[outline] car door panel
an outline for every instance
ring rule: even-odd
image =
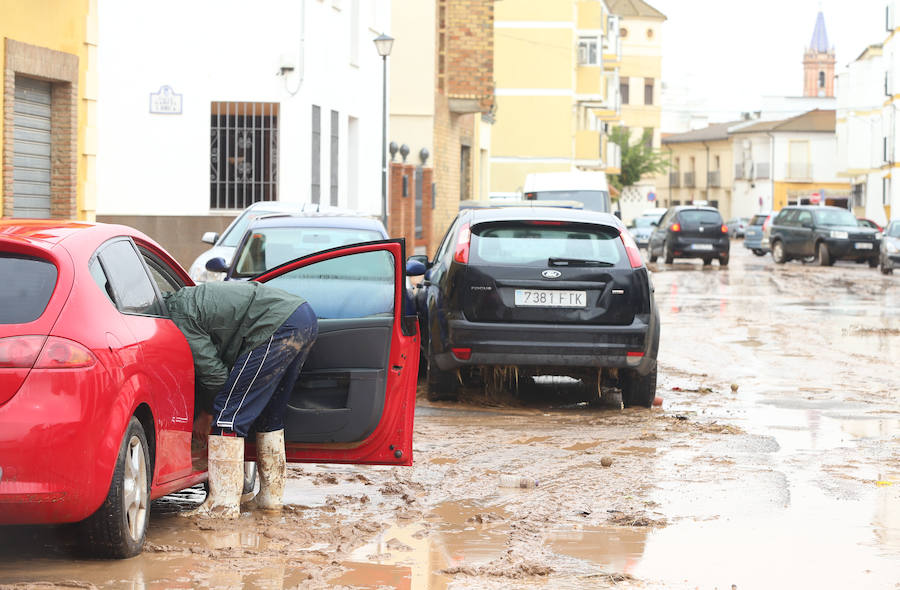
[[[402,330],[402,291],[405,287],[404,240],[385,240],[341,247],[313,254],[287,263],[254,278],[307,298],[319,318],[319,335],[307,358],[291,396],[285,418],[285,436],[288,462],[393,464],[410,465],[412,460],[412,428],[419,349],[419,333],[407,337]],[[392,295],[389,309],[372,308],[372,301],[384,301],[385,276],[373,272],[371,254],[380,251],[390,260],[389,278]],[[346,289],[352,289],[360,304],[349,310],[346,305],[335,306],[333,301],[347,301]],[[248,447],[248,458],[253,458],[255,451],[251,443]],[[317,275],[317,269],[327,269],[327,274]],[[347,317],[322,317],[338,313]]]

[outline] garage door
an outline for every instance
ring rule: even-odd
[[[51,138],[51,83],[18,76],[15,80],[13,134],[13,217],[29,217],[50,218]]]

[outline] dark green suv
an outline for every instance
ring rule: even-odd
[[[837,260],[868,261],[870,267],[877,267],[879,259],[879,236],[876,230],[860,226],[852,213],[846,209],[830,206],[790,206],[782,209],[774,219],[770,229],[769,239],[773,260],[780,265],[792,259],[814,259],[822,266],[830,266]]]

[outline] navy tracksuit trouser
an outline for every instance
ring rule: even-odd
[[[252,432],[270,432],[284,429],[284,415],[299,373],[318,334],[317,318],[310,305],[304,302],[274,333],[268,341],[237,358],[225,385],[214,398],[212,434],[246,437]]]

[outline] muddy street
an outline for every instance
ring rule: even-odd
[[[518,397],[467,390],[459,403],[429,403],[420,391],[414,438],[413,468],[306,465],[289,467],[285,512],[279,518],[246,512],[235,522],[211,522],[178,515],[203,499],[196,489],[155,503],[146,547],[142,556],[118,562],[82,560],[67,527],[6,527],[0,539],[0,588],[401,588],[420,590],[476,588],[900,588],[900,317],[900,280],[852,262],[824,268],[792,262],[780,267],[734,243],[730,268],[702,267],[700,262],[651,265],[662,322],[658,395],[661,407],[622,410],[614,390],[598,402],[577,382],[546,377]],[[530,487],[510,487],[503,476],[514,476]]]

